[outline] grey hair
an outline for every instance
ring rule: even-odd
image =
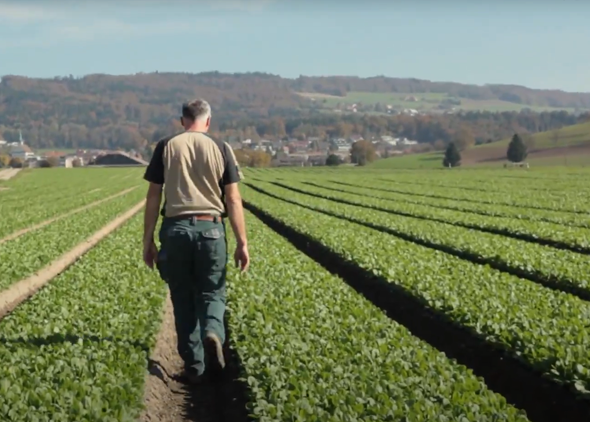
[[[182,116],[187,119],[195,121],[206,121],[211,115],[211,108],[209,103],[203,99],[199,98],[187,102],[183,104],[182,109]]]

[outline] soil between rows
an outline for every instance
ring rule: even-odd
[[[195,386],[189,386],[179,382],[177,376],[183,365],[182,361],[176,350],[176,337],[172,304],[168,294],[165,304],[163,320],[157,338],[156,345],[148,361],[148,371],[144,391],[144,404],[145,408],[140,417],[139,422],[182,422],[186,421],[197,422],[249,422],[246,408],[247,396],[247,386],[237,379],[241,374],[241,367],[237,354],[229,348],[229,341],[224,346],[227,365],[223,375],[216,378],[205,378],[202,384]],[[231,337],[231,332],[227,331],[227,337]]]
[[[173,380],[173,375],[182,369],[182,362],[175,349],[176,337],[174,326],[174,318],[170,299],[168,295],[165,302],[164,313],[161,328],[158,334],[156,344],[148,363],[148,374],[146,380],[144,394],[144,404],[145,408],[140,418],[140,422],[168,422],[185,421],[186,413],[185,404],[188,394],[183,385]]]
[[[12,285],[5,290],[0,291],[0,319],[5,316],[30,297],[74,263],[83,255],[96,245],[103,239],[126,222],[142,209],[145,203],[144,199],[133,207],[104,226],[88,238],[54,261],[31,276],[24,279]]]
[[[4,180],[5,181],[10,179],[17,175],[21,169],[2,169],[4,170],[0,170],[0,180]]]
[[[44,227],[54,222],[68,217],[94,207],[128,193],[136,189],[138,186],[129,188],[107,197],[93,202],[66,212],[41,222],[16,231],[0,239],[0,244],[2,244],[15,239],[27,233]]]

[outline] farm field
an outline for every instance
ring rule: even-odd
[[[584,168],[515,170],[494,169],[398,171],[374,169],[246,169],[242,186],[252,263],[249,272],[240,275],[230,262],[228,281],[227,341],[225,348],[228,364],[225,376],[188,389],[173,377],[181,365],[175,350],[174,321],[165,283],[141,261],[143,169],[28,169],[2,184],[0,207],[0,420],[12,422],[87,421],[334,421],[480,421],[581,422],[590,420],[590,278],[590,171]],[[234,243],[231,228],[227,227],[230,259]]]

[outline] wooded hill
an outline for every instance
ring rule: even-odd
[[[289,85],[293,90],[301,92],[315,92],[339,96],[343,96],[350,92],[384,92],[413,94],[428,93],[444,93],[450,96],[475,100],[500,100],[528,106],[538,106],[572,108],[590,108],[590,93],[574,93],[557,90],[547,90],[533,89],[516,85],[502,85],[494,84],[482,86],[447,82],[433,82],[428,80],[381,77],[364,78],[354,77],[307,77],[303,76],[291,81]]]
[[[413,79],[337,77],[304,77],[289,79],[264,73],[230,74],[210,72],[198,74],[178,73],[156,73],[119,76],[91,75],[82,78],[64,77],[49,79],[38,79],[4,75],[0,83],[0,138],[15,142],[21,129],[26,142],[35,148],[73,148],[82,147],[140,149],[162,136],[179,129],[178,118],[182,102],[193,97],[205,97],[214,109],[213,131],[219,136],[233,135],[238,138],[276,137],[332,134],[341,136],[354,132],[362,135],[390,133],[424,142],[447,141],[461,133],[476,143],[503,138],[518,130],[534,132],[572,124],[585,119],[564,112],[538,113],[497,113],[475,112],[435,116],[339,115],[320,112],[312,103],[296,92],[313,92],[341,95],[351,91],[392,92],[444,92],[468,98],[495,98],[522,102],[527,104],[570,107],[590,107],[590,94],[568,93],[560,91],[533,90],[524,87],[492,85],[484,87],[469,85],[423,81]]]

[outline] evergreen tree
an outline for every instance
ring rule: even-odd
[[[444,167],[455,167],[460,166],[461,159],[461,155],[454,142],[451,142],[447,147],[444,157],[443,162]]]
[[[521,162],[525,160],[528,154],[527,147],[520,136],[518,134],[514,134],[510,143],[507,150],[507,156],[508,160],[512,162],[517,163]]]

